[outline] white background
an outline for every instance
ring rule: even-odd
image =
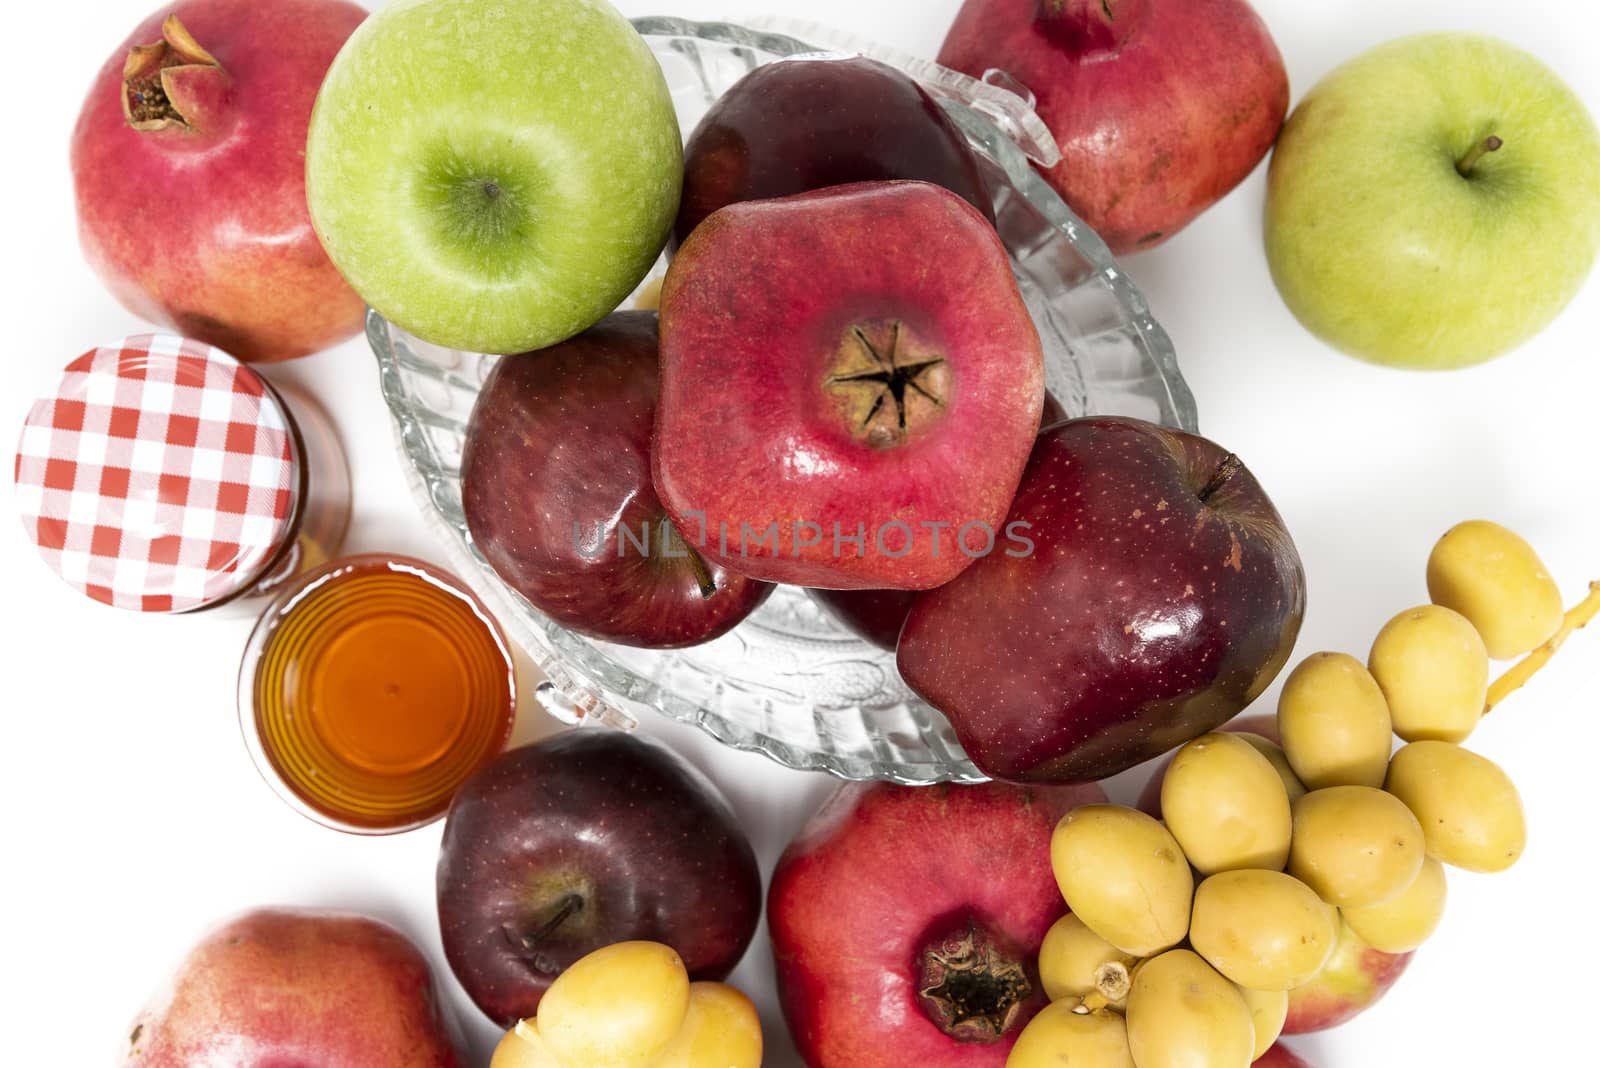
[[[8,1030],[0,1062],[20,1066],[112,1063],[129,1019],[202,929],[234,911],[265,902],[343,906],[393,921],[429,952],[484,1064],[494,1035],[451,980],[438,949],[432,887],[439,826],[385,840],[344,837],[301,820],[267,791],[249,764],[236,727],[233,686],[248,617],[143,618],[72,595],[37,559],[15,519],[0,517],[0,678],[5,683],[0,758],[7,863],[0,894]],[[1425,598],[1421,569],[1432,540],[1456,520],[1484,515],[1511,524],[1535,543],[1573,601],[1600,571],[1600,358],[1600,281],[1592,281],[1560,321],[1521,351],[1479,370],[1429,375],[1386,371],[1341,357],[1305,334],[1282,306],[1270,283],[1259,240],[1264,169],[1165,247],[1126,262],[1176,343],[1207,434],[1243,455],[1285,514],[1308,566],[1310,606],[1299,652],[1342,648],[1363,657],[1372,633],[1393,613]],[[1599,726],[1600,632],[1579,635],[1553,668],[1483,725],[1470,744],[1500,762],[1522,786],[1531,829],[1527,854],[1508,875],[1452,874],[1449,916],[1387,1001],[1346,1028],[1294,1042],[1319,1067],[1571,1063],[1592,1058],[1594,922],[1592,781]],[[0,358],[0,443],[9,452],[30,402],[77,353],[143,327],[112,301],[78,256],[66,140],[92,74],[146,11],[147,0],[13,4],[5,164],[0,170],[0,269],[7,351]],[[1416,30],[1473,29],[1499,34],[1543,57],[1600,111],[1600,15],[1589,0],[1256,0],[1287,59],[1296,99],[1333,65],[1380,41]],[[369,352],[357,340],[270,374],[310,386],[334,413],[350,450],[357,494],[349,550],[401,550],[440,560],[404,488]],[[643,728],[670,740],[724,785],[758,845],[765,871],[830,782],[720,747],[690,730],[651,720]],[[675,14],[706,18],[778,13],[818,19],[921,55],[933,56],[959,0],[672,0]],[[734,978],[761,1001],[774,1067],[798,1066],[776,1013],[763,937]],[[1506,300],[1538,281],[1505,263]],[[628,1],[628,15],[663,13],[667,3]],[[1137,784],[1131,774],[1113,788],[1125,798]]]

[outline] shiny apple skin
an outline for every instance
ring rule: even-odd
[[[1048,860],[1051,834],[1060,817],[1073,808],[1106,800],[1100,786],[1021,787],[1000,783],[914,787],[876,782],[843,784],[816,811],[778,861],[768,893],[768,918],[781,1006],[799,1052],[809,1068],[882,1068],[885,1050],[894,1050],[894,1063],[927,1068],[1001,1068],[1018,1032],[1045,1002],[1033,962],[1046,931],[1066,910]],[[1023,952],[1034,990],[1020,1017],[1000,1040],[986,1044],[956,1041],[937,1027],[918,1001],[916,960],[929,930],[953,922],[971,922],[996,932]]]
[[[280,1068],[303,1065],[330,1068],[467,1068],[425,958],[404,936],[380,922],[358,915],[307,909],[267,908],[249,912],[215,929],[194,946],[162,992],[130,1027],[122,1068]]]
[[[1009,258],[993,228],[967,202],[923,181],[846,185],[785,198],[732,204],[707,218],[680,249],[667,272],[661,298],[661,397],[655,428],[655,487],[686,535],[702,522],[706,555],[754,579],[831,589],[925,589],[945,583],[972,561],[953,545],[953,532],[969,522],[987,524],[997,535],[1039,424],[1044,392],[1041,342],[1012,275]],[[852,324],[893,321],[942,358],[952,381],[939,415],[892,447],[876,447],[858,438],[826,383]],[[897,520],[914,534],[908,552],[893,557],[876,549],[876,532]],[[739,540],[744,524],[761,534],[779,523],[775,547]],[[816,524],[821,544],[805,545],[792,535],[796,523]],[[831,538],[865,529],[864,552]],[[938,545],[926,523],[945,524]]]
[[[700,121],[685,147],[685,181],[674,235],[679,244],[712,212],[737,201],[776,198],[837,185],[886,180],[923,180],[948,188],[992,220],[992,208],[981,173],[966,139],[941,108],[910,76],[881,62],[863,57],[830,59],[790,59],[756,68],[723,94]]]
[[[1284,1034],[1301,1034],[1325,1030],[1346,1022],[1370,1008],[1385,995],[1408,967],[1415,953],[1389,954],[1370,947],[1341,919],[1339,936],[1333,954],[1316,977],[1307,983],[1290,991],[1288,1015],[1283,1030]]]
[[[1059,144],[1063,158],[1043,175],[1070,206],[1119,255],[1155,247],[1175,234],[1249,175],[1273,144],[1287,112],[1290,91],[1282,57],[1264,22],[1244,0],[965,0],[938,54],[939,63],[976,77],[989,68],[1001,68],[1028,87],[1036,97],[1038,113]]]
[[[1305,578],[1296,546],[1264,490],[1241,463],[1205,503],[1199,495],[1232,454],[1206,439],[1132,419],[1096,416],[1064,422],[1040,434],[1006,523],[1026,522],[1035,548],[1025,556],[996,553],[979,561],[950,584],[918,597],[900,635],[896,661],[907,684],[948,717],[969,757],[990,776],[1013,781],[1090,782],[1123,771],[1225,723],[1270,685],[1292,649],[1305,608]]]
[[[365,306],[332,266],[312,228],[304,188],[305,144],[313,101],[332,58],[368,12],[347,0],[179,0],[143,21],[101,68],[81,109],[70,145],[81,242],[88,263],[129,311],[253,362],[277,361],[316,352],[355,334],[361,327]],[[122,110],[122,70],[130,46],[161,41],[161,22],[174,13],[232,80],[215,126],[139,131],[128,125]]]
[[[564,626],[598,639],[651,648],[676,648],[711,640],[738,625],[773,589],[706,561],[716,591],[706,597],[689,559],[663,547],[659,538],[668,514],[651,485],[651,437],[658,391],[657,322],[654,312],[616,312],[586,332],[546,350],[501,358],[485,381],[469,421],[462,462],[463,508],[474,541],[500,576],[541,611]]]
[[[736,966],[754,935],[761,913],[762,885],[755,853],[730,807],[711,781],[668,747],[643,737],[605,729],[570,730],[502,755],[468,781],[451,804],[441,846],[435,888],[446,960],[465,990],[483,1012],[503,1028],[534,1014],[545,991],[562,970],[595,949],[620,941],[645,940],[666,943],[678,952],[693,980],[722,980]],[[520,940],[547,925],[568,893],[582,897],[582,907],[529,949]]]

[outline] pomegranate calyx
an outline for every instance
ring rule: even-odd
[[[171,14],[164,21],[162,26],[163,42],[185,63],[221,67],[220,62],[195,39],[176,14]]]
[[[928,946],[923,953],[918,995],[924,1011],[943,1032],[958,1041],[986,1044],[999,1040],[1014,1027],[1033,988],[1021,961],[999,945],[989,933],[972,922]]]
[[[194,38],[175,13],[163,21],[161,41],[131,47],[123,69],[123,114],[135,130],[150,131],[173,127],[198,128],[220,110],[229,80],[219,61]]]
[[[846,328],[823,381],[823,388],[833,395],[849,435],[875,449],[892,448],[922,434],[943,416],[951,389],[951,376],[945,357],[899,319],[855,321]]]

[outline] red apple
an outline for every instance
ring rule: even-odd
[[[410,942],[388,926],[362,916],[313,910],[275,908],[252,911],[214,930],[191,950],[167,987],[131,1025],[122,1068],[284,1068],[313,1065],[324,1068],[462,1068],[467,1062],[459,1053],[426,960]]]
[[[896,661],[906,682],[948,718],[969,757],[988,775],[1014,781],[1092,781],[1139,764],[1227,721],[1266,689],[1290,655],[1305,607],[1304,573],[1293,541],[1263,488],[1237,457],[1204,438],[1131,419],[1096,417],[1067,421],[1041,433],[1005,524],[1030,539],[1031,551],[991,553],[944,587],[919,595],[900,634]]]
[[[895,1063],[927,1068],[1001,1068],[1017,1034],[1044,1002],[1035,960],[1045,932],[1066,911],[1049,862],[1052,829],[1066,810],[1106,798],[1099,786],[1021,787],[997,783],[910,788],[879,782],[843,784],[816,812],[780,858],[771,883],[767,906],[780,1000],[796,1045],[809,1068],[881,1068],[890,1049]]]
[[[505,1028],[534,1015],[545,992],[564,969],[592,951],[620,941],[653,940],[675,948],[693,980],[721,980],[737,965],[754,935],[761,914],[761,878],[756,856],[728,803],[709,780],[666,745],[619,731],[585,728],[561,733],[502,755],[470,779],[452,801],[440,849],[437,873],[437,900],[442,942],[448,962],[466,992],[487,1016]]]
[[[712,212],[734,202],[785,196],[827,187],[867,181],[920,180],[938,184],[959,195],[988,217],[993,209],[974,156],[965,137],[931,96],[908,74],[868,57],[789,59],[757,68],[724,92],[697,125],[685,147],[684,186],[674,235],[680,243]]]
[[[1276,1043],[1252,1064],[1252,1068],[1311,1068],[1311,1065],[1282,1043]]]
[[[476,545],[504,581],[557,623],[601,640],[652,648],[675,648],[711,640],[738,625],[773,589],[705,560],[672,525],[651,483],[651,438],[658,384],[657,323],[654,312],[616,312],[581,334],[538,352],[502,358],[484,381],[468,425],[462,459],[462,495],[465,518]]]
[[[1332,955],[1314,979],[1290,991],[1288,1015],[1283,1030],[1284,1034],[1298,1034],[1325,1030],[1345,1022],[1365,1011],[1382,998],[1404,972],[1414,955],[1414,951],[1401,954],[1389,954],[1369,947],[1341,918],[1339,938]]]
[[[667,272],[661,298],[661,397],[655,424],[655,486],[681,530],[703,535],[695,544],[727,566],[755,578],[814,587],[924,589],[949,581],[988,548],[1006,544],[1001,525],[1039,424],[1044,391],[1040,340],[1018,290],[1006,251],[991,225],[959,196],[926,182],[852,184],[785,198],[731,204],[706,219],[687,239]]]
[[[1080,217],[1119,255],[1156,246],[1245,179],[1271,147],[1286,115],[1290,92],[1282,58],[1264,23],[1245,0],[966,0],[941,48],[938,62],[974,76],[999,67],[1026,85],[1037,98],[1037,111],[1061,147],[1062,159],[1044,175]]]
[[[1067,418],[1065,410],[1055,396],[1047,390],[1045,394],[1040,420],[1040,430],[1046,429]]]
[[[348,0],[179,0],[143,22],[102,67],[80,112],[70,145],[81,243],[90,264],[129,310],[251,361],[279,360],[315,352],[357,332],[364,305],[336,272],[311,227],[304,186],[305,148],[312,104],[333,57],[367,12]]]
[[[826,590],[813,589],[806,591],[850,632],[884,650],[893,651],[903,623],[917,594],[908,590]]]

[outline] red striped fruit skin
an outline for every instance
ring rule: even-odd
[[[318,351],[354,334],[360,327],[365,306],[334,269],[312,228],[304,190],[305,144],[312,106],[326,69],[367,11],[348,0],[181,0],[148,17],[106,61],[86,97],[71,139],[71,160],[82,249],[91,266],[127,309],[255,363],[282,360]],[[124,68],[131,48],[163,41],[162,23],[175,14],[199,45],[219,62],[220,70],[190,65],[182,77],[185,96],[174,101],[190,120],[157,129],[134,129],[123,112]]]
[[[1411,962],[1415,951],[1399,954],[1384,953],[1365,944],[1342,920],[1339,938],[1332,955],[1319,974],[1309,982],[1290,991],[1288,1012],[1283,1034],[1301,1034],[1325,1030],[1349,1021],[1377,1003],[1399,979]]]
[[[1276,1043],[1254,1062],[1252,1068],[1314,1068],[1310,1064],[1282,1043]]]

